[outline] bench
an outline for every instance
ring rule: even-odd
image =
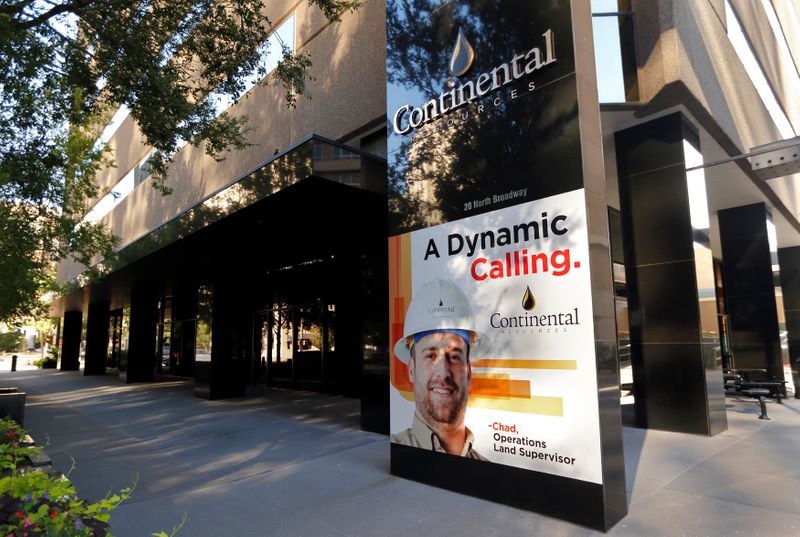
[[[750,369],[737,369],[730,372],[741,376],[744,382],[750,382],[752,376],[754,382],[758,377],[766,379],[767,374],[767,370],[759,368],[752,368]]]
[[[761,412],[759,419],[766,420],[771,420],[767,415],[766,403],[764,399],[765,394],[769,396],[770,390],[763,388],[750,388],[746,389],[740,390],[740,393],[747,395],[751,397],[757,398],[760,404]]]
[[[724,391],[738,391],[740,388],[740,383],[742,382],[742,378],[740,375],[731,373],[723,373],[724,385]]]
[[[769,397],[775,397],[777,404],[782,404],[782,389],[786,382],[786,381],[776,381],[743,381],[738,385],[740,386],[739,390],[741,391],[749,389],[765,389],[769,391]]]

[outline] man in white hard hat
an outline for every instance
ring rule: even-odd
[[[416,409],[412,427],[392,436],[392,442],[405,445],[482,460],[487,460],[473,449],[474,436],[464,423],[471,377],[470,356],[475,357],[486,351],[486,341],[474,329],[474,322],[470,305],[463,291],[450,281],[437,278],[420,287],[413,297],[406,314],[403,337],[394,344],[394,352],[408,367],[409,380],[413,384]]]

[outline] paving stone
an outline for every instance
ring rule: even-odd
[[[113,377],[84,377],[77,372],[31,371],[15,374],[13,383],[29,394],[26,421],[35,438],[48,438],[46,450],[56,469],[69,470],[74,459],[76,465],[70,476],[82,496],[93,500],[138,479],[134,496],[112,515],[112,529],[118,537],[139,536],[170,529],[188,512],[188,521],[179,536],[253,535],[358,537],[451,534],[469,537],[527,535],[582,537],[603,534],[565,522],[390,476],[388,437],[358,430],[359,400],[302,392],[256,389],[239,399],[210,401],[194,398],[191,381],[170,381],[126,386]],[[769,406],[771,421],[758,420],[751,401],[727,397],[729,429],[713,438],[624,427],[623,431],[630,514],[606,534],[613,536],[767,536],[800,534],[800,466],[795,462],[800,449],[800,400]]]

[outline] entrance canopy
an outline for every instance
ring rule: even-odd
[[[220,273],[263,273],[332,256],[345,245],[384,240],[386,235],[386,163],[382,159],[316,136],[311,136],[154,230],[123,247],[109,276],[53,301],[51,315],[60,316],[66,311],[86,308],[90,302],[109,302],[112,308],[124,305],[132,286],[168,288],[187,279],[202,281]]]

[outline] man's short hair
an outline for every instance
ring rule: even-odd
[[[410,358],[415,360],[415,344],[413,335],[411,335],[406,337],[406,342],[405,342],[409,349]],[[470,333],[470,341],[465,341],[467,349],[466,354],[467,362],[469,362],[470,350],[472,345],[472,341],[475,337],[474,333]],[[454,333],[446,330],[439,330],[439,332],[448,333]]]

